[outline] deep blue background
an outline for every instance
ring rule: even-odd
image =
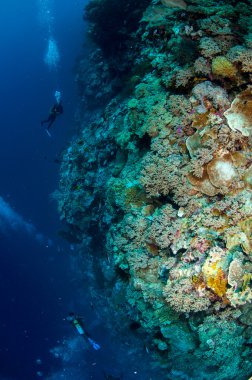
[[[67,333],[69,327],[62,319],[69,310],[69,305],[78,301],[77,286],[69,269],[68,245],[57,238],[57,232],[59,225],[56,204],[50,200],[50,195],[57,187],[59,167],[54,161],[74,133],[74,112],[76,105],[76,92],[73,69],[76,58],[81,51],[84,28],[82,18],[83,1],[59,0],[51,1],[45,0],[55,18],[52,24],[52,32],[58,44],[61,56],[60,66],[57,71],[49,71],[43,60],[47,45],[48,35],[48,28],[39,21],[39,1],[31,0],[0,0],[0,44],[1,48],[0,71],[0,119],[1,127],[0,150],[0,195],[24,218],[36,226],[37,230],[53,241],[53,247],[47,247],[46,241],[41,245],[31,236],[10,231],[7,236],[0,232],[0,287],[1,291],[0,336],[0,376],[17,380],[25,380],[36,379],[36,370],[42,370],[44,375],[57,366],[48,351]],[[53,138],[50,140],[40,125],[40,120],[46,117],[56,88],[63,92],[64,115],[57,122],[52,130]],[[40,357],[43,365],[37,366],[36,361]]]
[[[47,218],[51,217],[51,207],[45,207],[48,203],[48,194],[55,189],[57,170],[51,162],[59,154],[65,143],[73,133],[74,108],[76,103],[74,77],[72,70],[75,58],[80,51],[83,38],[82,6],[80,2],[55,0],[53,11],[55,15],[54,32],[61,54],[61,60],[58,72],[50,72],[42,60],[46,49],[48,34],[38,21],[38,2],[33,0],[20,1],[16,0],[2,0],[0,7],[0,44],[1,48],[0,75],[0,92],[1,106],[0,110],[1,130],[1,155],[0,166],[1,174],[0,194],[10,196],[11,204],[16,206],[19,212],[29,217],[44,230],[51,230]],[[47,136],[40,128],[40,120],[47,116],[49,108],[54,100],[53,96],[56,88],[62,90],[65,113],[55,126],[52,141]]]

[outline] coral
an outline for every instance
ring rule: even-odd
[[[200,41],[199,47],[203,56],[203,57],[208,58],[212,57],[222,52],[219,46],[215,41],[214,39],[207,37],[203,37]]]
[[[187,5],[183,0],[161,0],[162,4],[168,7],[173,7],[182,9],[186,9]]]
[[[211,159],[211,156],[207,157],[203,162],[200,163],[201,172],[198,167],[195,174],[195,168],[193,174],[188,174],[188,179],[193,186],[203,193],[208,195],[213,196],[219,193],[228,192],[228,188],[232,185],[237,177],[237,173],[231,154],[222,154],[222,156]],[[188,149],[190,153],[191,147],[188,143]],[[205,161],[207,164],[203,165]]]
[[[196,352],[196,357],[198,357],[210,366],[218,366],[218,374],[215,374],[215,378],[222,380],[234,378],[233,374],[238,372],[238,369],[241,364],[241,355],[244,339],[243,341],[242,332],[244,330],[233,321],[221,319],[216,316],[210,316],[205,318],[204,322],[199,327],[200,348]],[[209,376],[204,378],[211,378],[211,373]]]
[[[242,64],[242,71],[245,72],[251,73],[252,71],[252,49],[248,50],[247,50],[242,53],[241,54],[239,58]]]
[[[232,289],[228,289],[227,293],[226,294],[228,299],[233,307],[238,307],[252,302],[252,289],[248,287],[246,289],[239,292],[236,292]]]
[[[194,69],[197,74],[208,75],[210,74],[210,70],[211,71],[206,59],[202,57],[200,57],[196,59],[194,63]]]
[[[150,27],[156,27],[154,26],[160,27],[160,26],[162,23],[164,18],[169,17],[170,13],[171,15],[171,9],[170,11],[169,7],[165,7],[161,5],[150,5],[144,12],[141,21],[143,23],[148,23],[147,25]]]
[[[251,0],[243,2],[208,0],[169,1],[141,1],[137,5],[132,1],[92,0],[87,9],[93,39],[100,45],[100,49],[90,54],[90,66],[87,73],[83,62],[78,78],[82,96],[104,107],[94,115],[91,124],[80,118],[80,134],[62,154],[59,190],[56,195],[60,214],[67,227],[65,234],[79,242],[93,239],[93,247],[99,246],[93,256],[100,266],[99,284],[104,284],[107,296],[106,300],[117,313],[120,325],[119,312],[138,325],[142,335],[146,336],[147,347],[156,365],[165,369],[165,375],[160,378],[175,379],[188,378],[198,380],[244,380],[252,375],[251,353],[252,251],[252,152],[251,128],[252,124],[251,63]],[[80,106],[83,115],[85,107]]]
[[[171,205],[167,205],[160,210],[153,214],[153,220],[150,232],[150,239],[156,243],[160,248],[167,248],[179,238],[179,232],[181,228],[181,221],[177,220],[175,211]]]
[[[199,177],[198,175],[188,174],[187,179],[188,177],[189,182],[199,191],[209,196],[214,196],[218,194],[219,190],[213,185],[209,179],[207,172],[203,169]]]
[[[190,80],[194,77],[194,73],[192,69],[190,68],[186,68],[188,69],[183,69],[179,70],[176,74],[176,84],[175,84],[177,88],[182,87],[186,87]]]
[[[241,62],[241,58],[242,54],[246,52],[248,50],[242,45],[236,45],[232,47],[228,50],[228,51],[226,55],[227,59],[234,63],[239,63]]]
[[[196,109],[198,113],[202,113],[206,112],[205,98],[211,100],[213,105],[216,109],[220,108],[224,109],[228,107],[230,103],[229,102],[226,91],[222,88],[218,86],[213,85],[210,81],[204,81],[204,82],[196,85],[192,90],[192,94],[194,98],[199,102],[199,104],[196,108]],[[191,100],[193,103],[194,99]]]
[[[209,288],[219,297],[225,296],[227,289],[227,277],[223,267],[225,268],[225,260],[226,262],[225,252],[220,249],[212,249],[210,252],[210,256],[205,262],[202,268],[202,272],[207,286]]]
[[[187,353],[195,349],[196,345],[196,341],[195,338],[190,332],[189,328],[178,321],[176,321],[176,324],[163,326],[161,329],[161,333],[163,337],[167,339],[174,352],[178,350]]]
[[[237,72],[237,71],[234,65],[224,56],[216,56],[212,61],[212,73],[215,75],[222,77],[230,78],[234,78]]]
[[[197,312],[209,309],[210,301],[206,293],[200,295],[196,292],[192,283],[189,279],[183,279],[177,282],[173,281],[173,282],[169,281],[166,286],[164,290],[164,294],[166,302],[176,311],[180,313]]]
[[[199,24],[200,29],[205,30],[210,34],[215,35],[228,35],[232,33],[230,27],[230,22],[228,19],[221,17],[217,15],[214,15],[207,18],[199,20],[198,24]]]
[[[212,277],[210,276],[207,280],[207,286],[214,291],[214,292],[217,296],[222,297],[226,294],[227,288],[227,280],[225,274],[221,268],[218,268],[217,272],[214,277],[213,275]]]
[[[224,115],[227,119],[228,126],[233,130],[237,130],[241,132],[243,136],[248,136],[251,134],[252,124],[252,89],[250,85],[247,90],[242,91],[233,101],[229,109],[225,111]]]
[[[241,230],[244,235],[242,236],[244,237],[241,242],[242,247],[245,253],[246,253],[249,255],[251,255],[252,251],[252,217],[248,217],[240,221],[239,224],[238,224]]]
[[[237,175],[236,170],[233,164],[231,156],[227,154],[222,157],[216,158],[210,161],[207,166],[207,172],[210,180],[213,185],[220,188],[224,186],[229,186],[235,178]]]
[[[234,288],[236,289],[241,287],[243,283],[244,279],[243,280],[244,270],[242,263],[239,259],[235,258],[230,264],[229,268],[228,277],[228,284]]]
[[[189,70],[190,69],[191,73],[193,73],[192,68],[191,70],[190,66],[195,59],[197,58],[198,54],[198,46],[196,42],[190,38],[185,36],[184,36],[179,39],[179,41],[173,47],[172,51],[174,55],[174,57],[178,62],[178,64],[184,66],[184,65],[188,65],[189,67],[186,69]]]
[[[144,187],[149,196],[153,196],[158,197],[162,195],[168,195],[173,189],[174,191],[178,184],[183,180],[179,178],[180,176],[176,173],[174,169],[178,167],[182,164],[182,157],[178,155],[171,155],[167,158],[159,158],[157,155],[146,155],[144,162],[144,167],[141,173],[140,182]]]

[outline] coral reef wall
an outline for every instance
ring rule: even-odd
[[[150,2],[144,10],[135,30],[129,30],[131,44],[125,44],[121,57],[132,62],[132,73],[122,87],[128,87],[110,101],[96,120],[89,125],[82,125],[82,131],[63,154],[60,183],[57,195],[60,215],[69,228],[69,234],[81,243],[87,236],[99,241],[104,253],[99,262],[115,305],[120,302],[122,310],[145,331],[148,337],[148,348],[156,363],[165,370],[167,379],[246,380],[252,375],[252,205],[251,201],[252,177],[252,1],[212,0],[163,0]],[[106,0],[95,2],[106,6]]]

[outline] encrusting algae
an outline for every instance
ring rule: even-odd
[[[67,225],[72,236],[81,243],[89,236],[102,242],[103,256],[98,259],[113,306],[139,324],[148,336],[148,349],[156,365],[163,366],[166,379],[223,380],[247,380],[252,374],[252,317],[252,198],[252,95],[251,90],[252,68],[252,0],[236,1],[199,0],[175,1],[141,1],[137,7],[138,16],[130,27],[116,24],[116,36],[123,35],[123,49],[105,49],[101,36],[95,35],[95,41],[100,44],[98,53],[93,51],[90,69],[92,78],[87,99],[103,98],[103,106],[89,125],[80,118],[82,131],[63,153],[60,182],[57,196],[60,215]],[[120,12],[105,0],[92,0],[87,9],[87,16],[96,32],[103,12]],[[129,8],[122,8],[128,18],[127,9],[132,9],[134,1],[128,0]],[[94,91],[102,80],[104,84],[98,92]],[[79,77],[80,85],[86,84],[87,79]],[[107,84],[110,80],[111,85],[110,98]],[[116,13],[111,19],[117,20]]]

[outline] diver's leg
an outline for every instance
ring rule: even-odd
[[[56,116],[52,115],[51,115],[49,119],[49,124],[48,122],[47,130],[49,130],[54,122],[56,118]]]
[[[43,126],[43,124],[50,122],[50,114],[49,117],[46,119],[41,121],[41,126]]]

